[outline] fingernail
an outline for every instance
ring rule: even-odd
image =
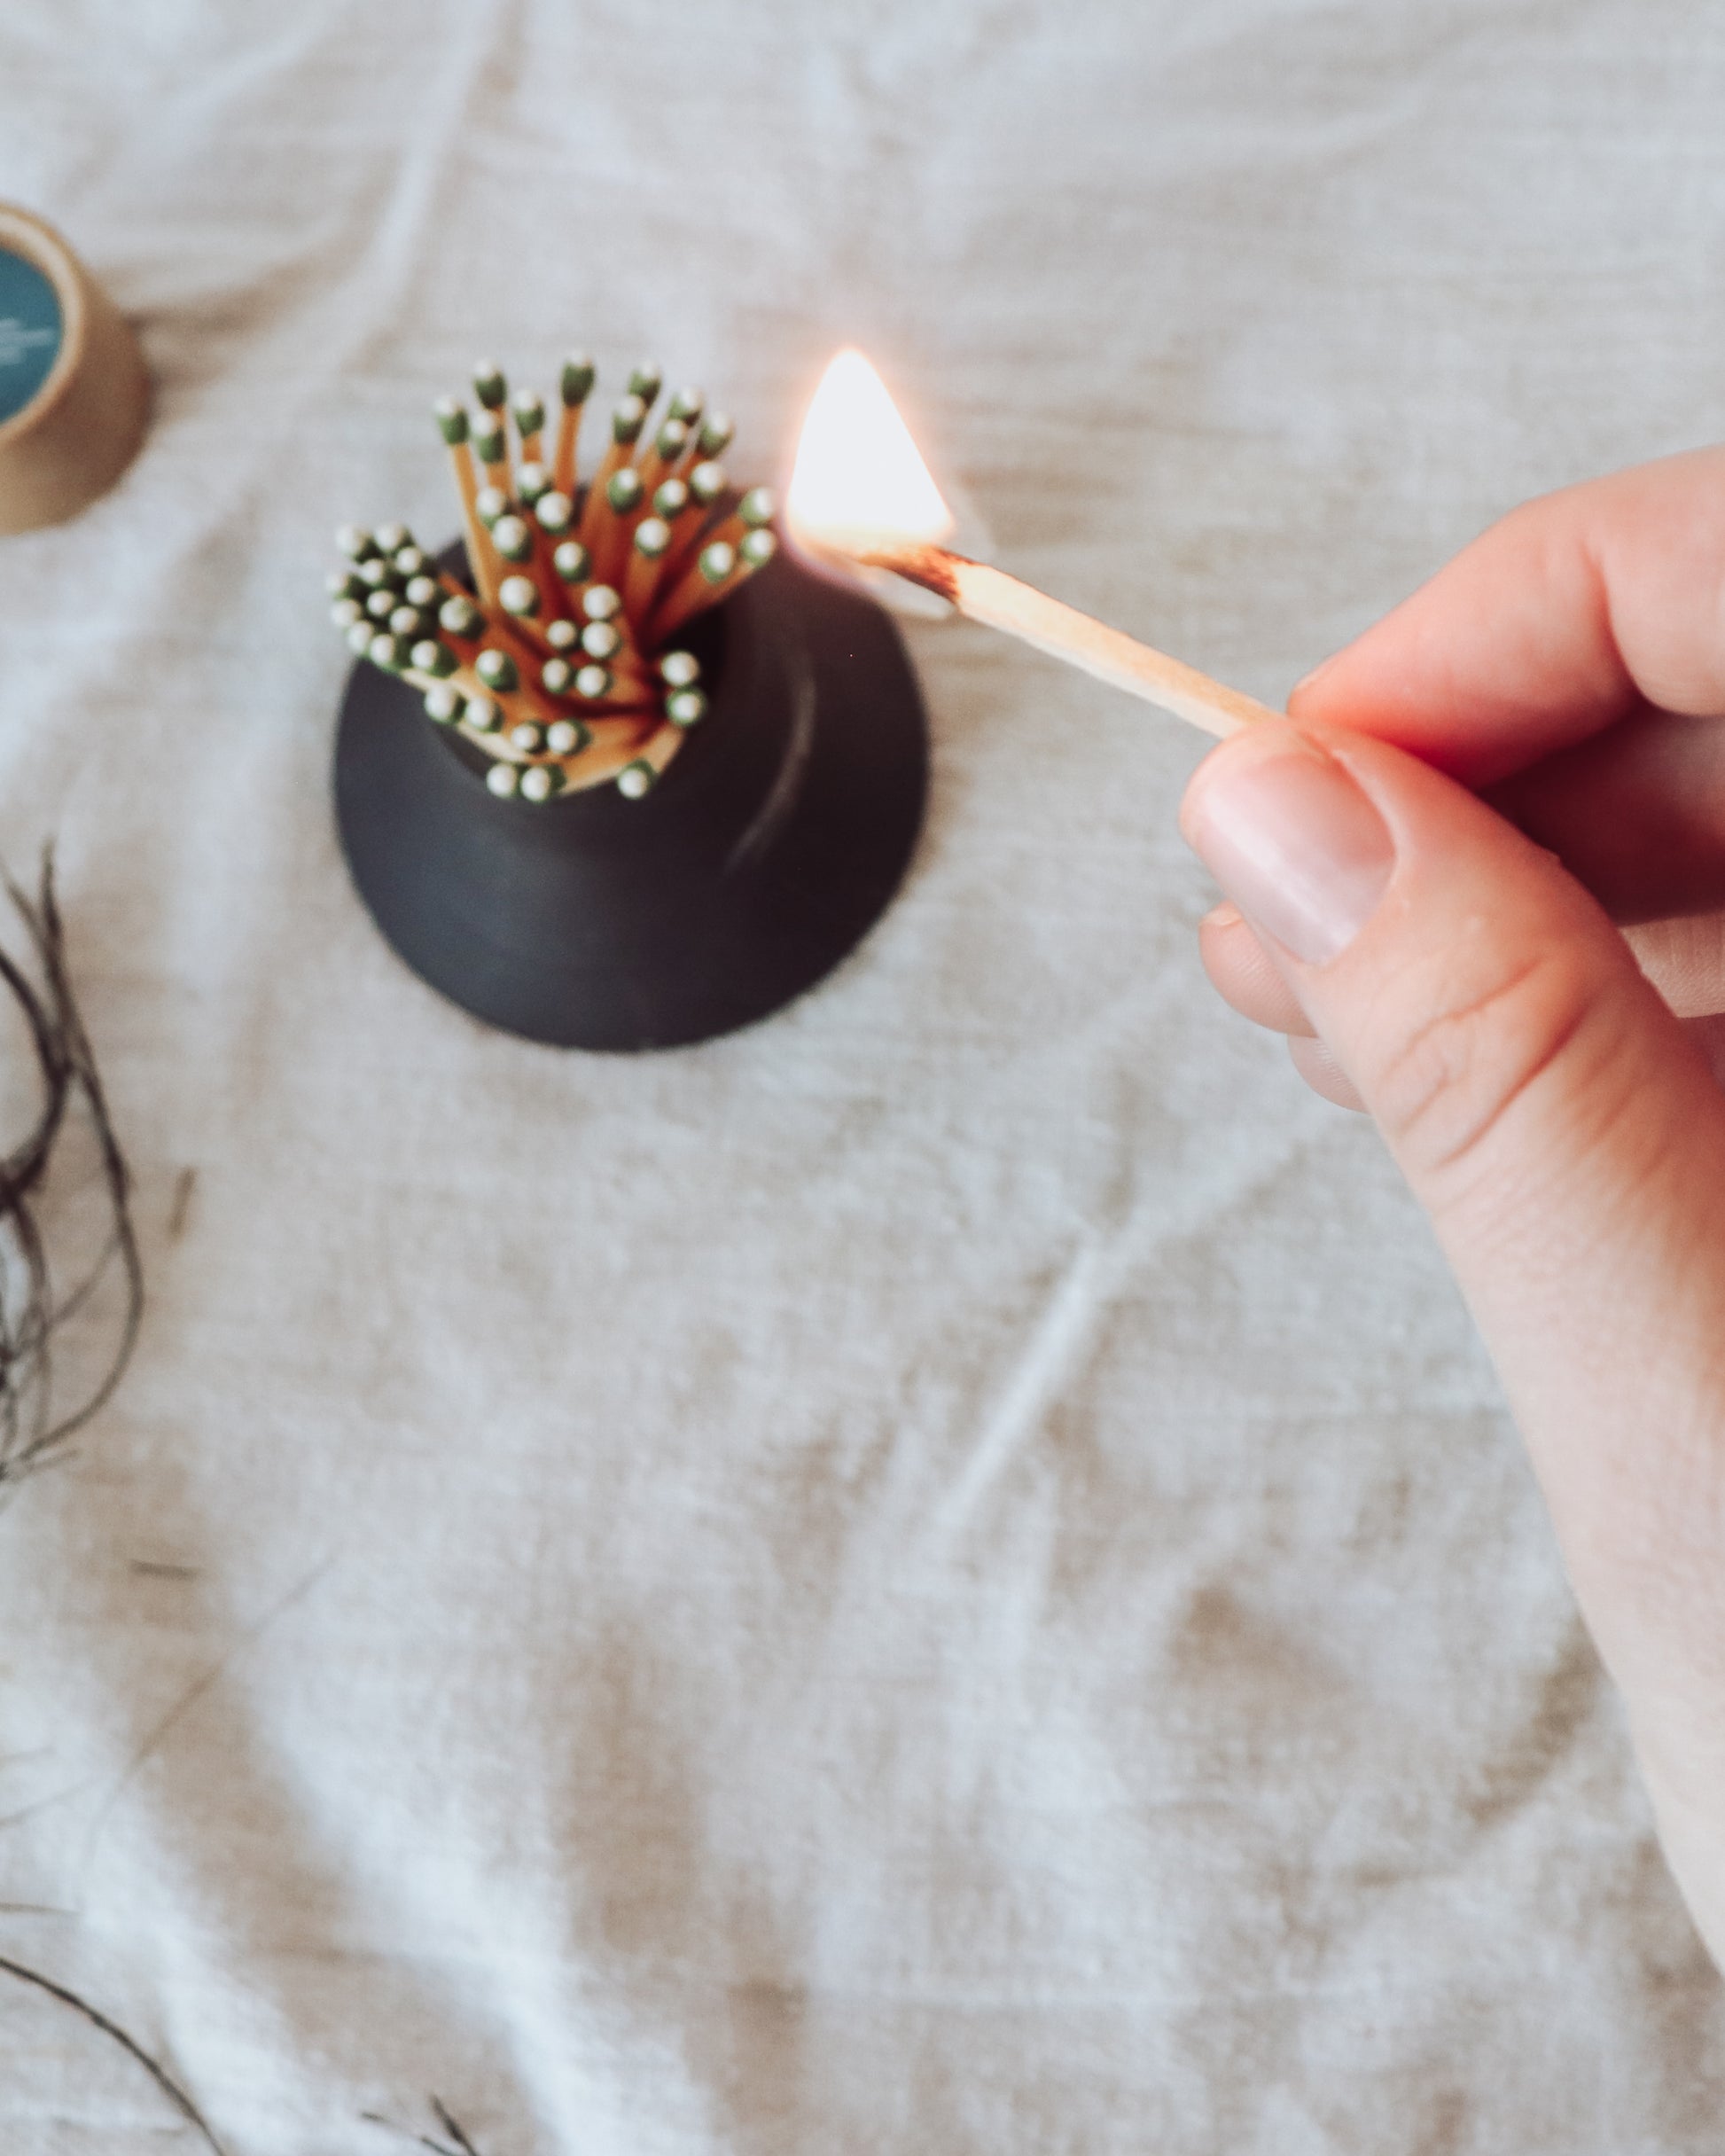
[[[1315,686],[1332,669],[1341,654],[1337,652],[1330,655],[1298,681],[1289,694],[1290,704]]]
[[[1390,835],[1378,810],[1341,765],[1309,739],[1280,728],[1260,740],[1244,739],[1199,775],[1181,819],[1188,841],[1253,926],[1269,934],[1301,963],[1319,966],[1338,957],[1371,918],[1387,887],[1395,860]]]

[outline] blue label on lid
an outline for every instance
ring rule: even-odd
[[[53,368],[62,340],[62,317],[53,283],[33,263],[0,248],[0,424],[11,418],[31,402]]]

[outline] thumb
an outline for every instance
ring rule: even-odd
[[[1560,865],[1456,783],[1392,746],[1355,732],[1317,732],[1279,722],[1250,729],[1214,754],[1193,781],[1182,821],[1189,840],[1259,934],[1309,1019],[1361,1095],[1436,1230],[1497,1363],[1552,1507],[1572,1572],[1607,1660],[1634,1699],[1637,1683],[1666,1694],[1687,1665],[1717,1746],[1713,1801],[1725,1785],[1725,1733],[1714,1644],[1695,1645],[1693,1579],[1718,1640],[1725,1568],[1725,1102],[1701,1056],[1641,973],[1605,914]]]

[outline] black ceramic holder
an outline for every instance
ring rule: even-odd
[[[701,657],[710,707],[648,796],[629,801],[611,784],[537,805],[488,791],[483,753],[425,717],[418,691],[363,660],[353,668],[340,714],[334,773],[337,825],[355,884],[386,940],[420,978],[485,1023],[552,1045],[628,1052],[694,1043],[763,1019],[823,979],[854,948],[886,908],[908,868],[923,816],[927,785],[927,725],[917,682],[894,622],[871,599],[814,574],[782,554],[679,639]]]

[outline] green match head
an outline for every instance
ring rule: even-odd
[[[529,526],[519,517],[511,514],[500,518],[492,528],[492,540],[496,551],[507,560],[519,565],[530,560],[533,553],[533,540]]]
[[[722,540],[713,542],[700,551],[698,566],[703,580],[714,588],[725,582],[732,574],[737,565],[737,551],[730,543]]]
[[[609,692],[613,678],[609,669],[602,665],[594,663],[582,666],[576,673],[574,686],[577,695],[589,701],[602,700]]]
[[[687,483],[680,478],[673,477],[663,481],[653,495],[653,512],[668,522],[677,517],[688,504],[691,494]]]
[[[566,718],[556,721],[546,730],[546,748],[559,756],[579,754],[591,743],[592,736],[589,729],[579,721]]]
[[[705,692],[697,686],[675,691],[667,698],[664,707],[667,718],[674,724],[683,728],[693,726],[706,715],[708,705]]]
[[[363,608],[359,600],[351,597],[341,597],[335,599],[331,605],[330,617],[333,625],[345,631],[366,618]]]
[[[507,737],[511,746],[522,754],[538,754],[543,746],[543,731],[538,724],[531,722],[523,722],[510,728]]]
[[[584,582],[590,574],[592,565],[590,551],[580,540],[565,540],[556,548],[552,557],[554,568],[560,580],[568,584],[574,585]]]
[[[475,672],[486,687],[500,694],[509,693],[519,688],[519,672],[512,659],[505,652],[494,647],[486,647],[480,652],[475,660]]]
[[[379,551],[375,539],[369,530],[353,524],[346,524],[338,528],[334,543],[340,552],[355,563],[361,562],[377,554]]]
[[[698,387],[686,385],[675,391],[670,400],[667,409],[670,418],[683,422],[686,427],[691,427],[699,422],[705,408],[705,392]]]
[[[590,622],[582,634],[581,647],[589,659],[603,663],[614,658],[622,646],[622,637],[613,622],[607,621]]]
[[[583,351],[567,355],[563,363],[560,379],[560,398],[566,407],[577,408],[583,404],[593,388],[597,370],[591,356]]]
[[[511,763],[499,761],[492,763],[487,774],[486,783],[488,791],[497,797],[505,799],[512,797],[518,790],[519,774],[517,767]]]
[[[509,496],[503,489],[495,486],[488,486],[477,491],[474,501],[475,512],[487,530],[493,528],[498,520],[508,512],[510,506]]]
[[[363,601],[370,587],[353,569],[346,571],[331,571],[325,576],[326,593],[332,601],[348,598]]]
[[[438,427],[445,443],[450,446],[457,446],[467,441],[470,431],[468,416],[464,406],[456,398],[446,396],[437,400],[433,409]]]
[[[484,625],[484,615],[473,603],[462,595],[451,595],[438,611],[438,624],[447,633],[463,640],[472,640],[480,633]]]
[[[458,664],[455,653],[440,640],[427,637],[413,644],[411,651],[411,663],[417,670],[441,679],[454,674]]]
[[[501,715],[498,706],[488,697],[472,696],[467,699],[464,707],[462,723],[473,732],[483,735],[496,732],[501,723]]]
[[[714,459],[722,457],[735,437],[735,424],[729,415],[720,411],[714,411],[709,414],[700,428],[698,443],[699,453],[703,458]]]
[[[752,571],[760,569],[774,558],[778,547],[777,536],[769,527],[749,531],[744,538],[738,550],[739,560],[744,567]]]
[[[429,574],[421,574],[411,578],[406,587],[404,596],[410,604],[425,609],[435,609],[441,601],[441,588],[435,577]]]
[[[394,674],[401,673],[406,662],[406,655],[398,638],[389,632],[377,632],[371,637],[367,649],[369,658],[383,670]]]
[[[582,612],[589,621],[602,622],[613,621],[622,609],[621,598],[615,588],[608,584],[595,584],[584,594],[582,601]]]
[[[659,662],[659,671],[663,681],[673,690],[685,689],[694,685],[700,678],[701,669],[700,662],[694,653],[686,650],[675,650],[665,654]]]
[[[611,423],[613,441],[621,446],[630,446],[637,441],[645,423],[647,406],[639,394],[630,394],[621,400],[613,409]]]
[[[532,618],[540,612],[541,601],[537,585],[527,576],[516,575],[503,579],[498,588],[498,599],[505,613],[519,618]]]
[[[516,490],[519,500],[526,506],[531,508],[547,493],[550,484],[550,475],[543,465],[536,461],[528,461],[520,466],[516,476]]]
[[[397,573],[405,579],[410,580],[425,573],[430,565],[426,554],[416,544],[410,543],[395,550],[392,556],[392,563]]]
[[[383,587],[371,592],[365,602],[365,612],[371,619],[380,624],[386,622],[399,604],[399,596],[393,589]]]
[[[613,511],[620,514],[627,514],[638,506],[644,496],[644,483],[638,472],[633,465],[625,465],[612,474],[606,484],[606,498]]]
[[[628,392],[649,406],[658,397],[663,380],[662,370],[654,363],[644,360],[631,373],[628,381]]]
[[[521,773],[519,789],[521,798],[535,803],[542,803],[553,798],[561,789],[564,776],[557,766],[542,764],[531,767]]]
[[[619,773],[615,783],[618,790],[627,799],[640,800],[649,793],[656,784],[659,775],[651,762],[644,759],[636,759]]]
[[[426,715],[440,725],[452,724],[460,715],[464,700],[459,691],[447,684],[440,683],[425,691],[423,701]]]
[[[391,633],[410,643],[425,635],[435,623],[419,609],[408,604],[403,604],[397,606],[388,618],[387,626]]]
[[[669,524],[657,516],[648,516],[636,528],[632,543],[635,551],[646,559],[656,560],[662,558],[669,545],[671,535]]]
[[[556,538],[567,532],[574,518],[574,504],[568,496],[554,489],[542,493],[533,505],[535,519],[542,529]]]
[[[473,424],[472,442],[482,464],[488,467],[502,465],[506,458],[507,448],[505,433],[501,421],[493,415],[481,415]]]
[[[382,552],[392,557],[402,548],[414,543],[410,529],[404,523],[394,522],[378,527],[375,535],[376,542]]]
[[[560,656],[554,656],[545,661],[541,670],[541,684],[547,693],[559,697],[568,694],[573,687],[574,669],[567,660]]]
[[[660,427],[654,440],[654,452],[666,464],[675,464],[684,453],[688,445],[689,429],[684,422],[673,418],[666,421]]]
[[[777,510],[776,497],[772,489],[765,486],[756,486],[745,491],[738,505],[738,514],[745,524],[753,527],[762,527],[771,523]]]
[[[504,375],[492,362],[483,360],[476,363],[472,377],[474,394],[482,406],[494,412],[499,411],[506,401],[507,390]]]
[[[513,400],[511,408],[519,434],[524,438],[538,434],[544,427],[545,410],[542,399],[533,392],[519,392]]]
[[[692,466],[688,480],[691,495],[699,506],[711,507],[726,492],[727,480],[723,466],[714,459],[705,459]]]
[[[403,581],[400,578],[390,562],[382,555],[374,553],[358,564],[354,574],[367,590],[402,589]]]

